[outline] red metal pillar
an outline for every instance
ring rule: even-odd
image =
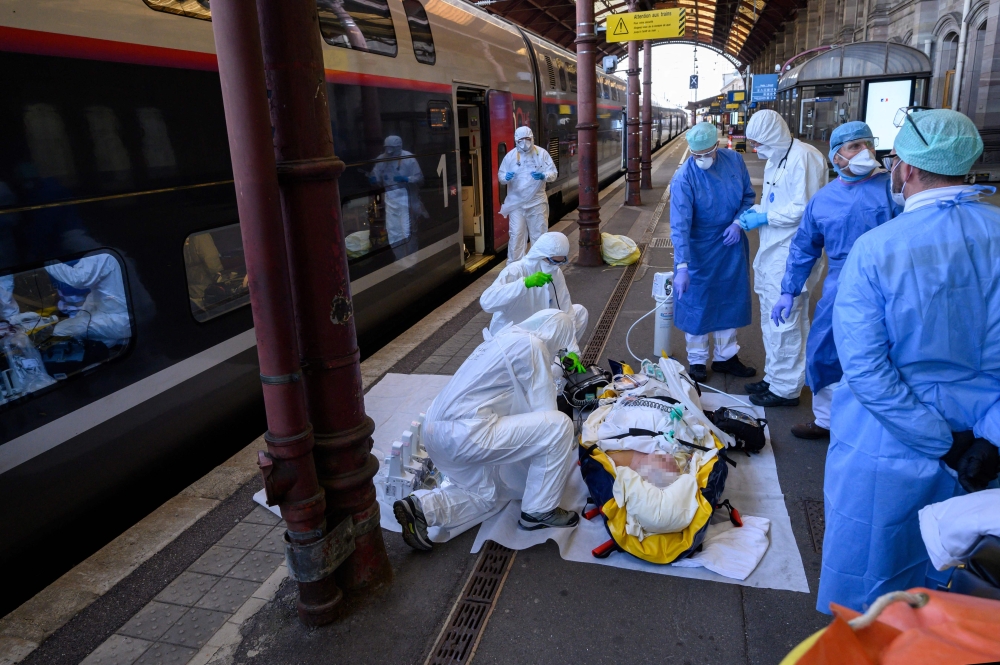
[[[597,153],[597,131],[599,126],[596,115],[596,70],[595,53],[597,40],[594,22],[594,7],[592,2],[576,2],[577,34],[576,38],[578,99],[577,104],[578,122],[577,126],[579,195],[579,252],[577,263],[584,266],[602,266],[601,248]]]
[[[277,502],[288,527],[288,540],[295,545],[305,545],[325,539],[326,531],[324,492],[319,485],[312,452],[314,442],[300,370],[275,164],[255,4],[241,0],[216,0],[212,5],[213,25],[249,286],[268,429],[265,438],[269,452],[258,454],[269,502]],[[304,623],[316,626],[330,621],[341,594],[329,569],[319,581],[299,582],[299,615]]]
[[[643,68],[641,134],[641,162],[640,167],[641,171],[640,184],[640,189],[652,189],[651,178],[651,137],[652,115],[651,92],[652,59],[651,54],[651,40],[643,40]]]
[[[626,197],[625,204],[631,206],[641,205],[640,184],[640,108],[638,45],[639,41],[628,41],[628,57],[629,67],[627,71],[627,148]],[[637,4],[636,0],[631,0],[628,4],[629,12],[635,12]]]
[[[316,0],[257,0],[267,85],[269,92],[274,151],[276,156],[300,352],[316,446],[314,453],[320,483],[327,493],[327,520],[332,526],[349,517],[353,520],[355,550],[335,572],[339,585],[348,591],[390,582],[392,575],[379,525],[379,509],[372,480],[380,465],[371,452],[374,423],[365,413],[346,249],[342,229],[338,177],[345,167],[334,152]]]

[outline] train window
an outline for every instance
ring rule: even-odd
[[[0,276],[0,404],[6,404],[114,359],[125,353],[132,337],[132,328],[121,265],[115,256],[107,252],[100,252],[74,260],[52,263],[41,268]]]
[[[565,92],[567,89],[567,83],[566,72],[561,60],[557,60],[558,70],[558,75],[560,86],[561,91]]]
[[[508,151],[506,142],[499,142],[497,148],[497,164],[501,164]],[[507,192],[507,185],[503,183],[499,183],[499,202],[502,204],[505,200]]]
[[[387,0],[317,0],[321,32],[325,41],[331,45],[393,57],[397,55],[397,44],[395,32]]]
[[[433,38],[427,15],[425,10],[418,0],[402,0],[409,27],[415,56],[418,62],[430,65],[434,65],[436,61],[436,56]]]
[[[451,126],[451,108],[449,102],[441,101],[430,101],[428,104],[428,125],[433,130],[448,130]]]
[[[210,0],[144,0],[148,7],[154,10],[205,20],[211,20],[210,5]]]
[[[577,93],[577,76],[576,69],[571,66],[568,70],[569,88],[571,93]]]
[[[239,224],[233,224],[193,234],[184,239],[183,254],[187,278],[189,301],[192,314],[198,322],[204,322],[250,303],[244,252]]]

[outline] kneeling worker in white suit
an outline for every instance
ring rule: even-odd
[[[486,332],[487,340],[470,355],[431,405],[426,415],[423,442],[434,464],[447,476],[448,482],[435,490],[420,490],[393,504],[394,514],[401,525],[404,542],[418,550],[432,549],[427,527],[438,527],[445,533],[459,533],[496,513],[506,500],[523,496],[519,527],[530,530],[548,527],[574,527],[578,522],[578,514],[559,508],[560,499],[577,457],[572,420],[557,410],[552,363],[561,349],[577,352],[573,319],[559,310],[541,310],[521,324],[507,327],[494,336]],[[527,473],[523,488],[509,485],[501,477],[501,468],[510,465],[511,477]]]
[[[507,194],[500,211],[501,216],[509,217],[508,261],[517,261],[524,257],[529,234],[534,244],[548,228],[548,202],[546,194],[546,183],[554,181],[558,175],[558,170],[548,152],[534,145],[531,127],[522,126],[515,130],[516,147],[504,157],[498,170],[498,182],[507,187]]]
[[[569,241],[564,234],[557,232],[547,232],[540,237],[522,260],[508,263],[496,280],[481,296],[480,301],[483,311],[494,314],[488,330],[494,335],[510,323],[520,323],[542,309],[558,309],[573,317],[578,342],[586,328],[588,321],[588,311],[581,305],[572,303],[565,279],[560,267],[568,261]]]

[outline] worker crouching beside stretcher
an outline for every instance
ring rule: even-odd
[[[427,528],[438,527],[434,540],[443,541],[487,519],[504,507],[507,501],[523,496],[519,525],[526,529],[576,526],[578,514],[561,509],[558,504],[577,457],[571,419],[557,410],[553,361],[560,351],[578,352],[574,319],[563,312],[546,308],[517,325],[508,326],[494,335],[484,330],[485,340],[469,357],[429,407],[425,423],[424,444],[436,467],[448,477],[446,483],[433,490],[420,490],[394,504],[394,515],[401,525],[405,543],[418,550],[431,550],[432,544]]]

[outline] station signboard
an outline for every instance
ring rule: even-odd
[[[752,76],[751,93],[751,99],[758,102],[775,101],[776,99],[778,83],[778,74],[755,74]]]
[[[679,38],[684,36],[686,29],[686,9],[679,8],[638,12],[629,12],[609,15],[606,21],[606,39],[608,43],[653,39]]]

